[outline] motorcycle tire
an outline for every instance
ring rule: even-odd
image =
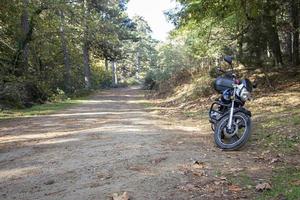
[[[250,138],[252,125],[251,118],[243,113],[242,112],[238,112],[233,115],[234,120],[237,119],[243,120],[244,125],[237,125],[238,129],[243,128],[245,129],[243,135],[240,137],[236,134],[231,137],[230,140],[235,139],[233,140],[237,140],[232,143],[228,143],[230,144],[224,142],[225,138],[224,135],[224,131],[226,128],[227,124],[229,120],[229,115],[224,116],[216,125],[214,133],[214,138],[216,145],[220,148],[224,150],[237,150],[244,146]]]

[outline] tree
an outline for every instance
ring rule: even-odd
[[[60,20],[60,30],[61,44],[63,53],[65,70],[64,73],[64,82],[65,90],[68,92],[72,91],[71,90],[70,85],[71,87],[71,69],[70,58],[68,50],[66,37],[65,32],[65,18],[63,10],[59,10]]]
[[[293,36],[292,53],[292,57],[293,65],[295,65],[295,66],[300,64],[299,51],[299,17],[300,17],[299,13],[300,5],[300,1],[298,0],[291,0],[291,18],[293,30]]]

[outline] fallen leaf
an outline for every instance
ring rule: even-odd
[[[280,195],[276,196],[277,197],[273,199],[275,200],[289,200],[282,194],[278,194]]]
[[[278,158],[273,158],[270,162],[270,164],[277,163],[275,162],[279,162],[282,161]]]
[[[112,175],[108,174],[100,173],[98,173],[96,174],[99,179],[103,181],[104,180],[106,180],[112,178]]]
[[[44,183],[46,185],[51,185],[55,183],[55,181],[53,180],[49,180]]]
[[[270,153],[270,150],[265,150],[267,151],[264,151],[260,154],[263,156]]]
[[[56,195],[60,193],[65,191],[65,189],[61,189],[63,190],[54,191],[56,192],[45,193],[46,196]]]
[[[129,200],[129,196],[127,192],[125,192],[121,195],[117,194],[119,193],[114,193],[112,196],[112,200]]]
[[[228,189],[230,190],[228,191],[234,192],[238,192],[242,191],[242,188],[240,186],[236,185],[230,185]]]
[[[244,170],[241,168],[231,168],[229,171],[232,173],[236,172],[240,172]]]
[[[138,165],[136,166],[132,166],[127,169],[140,172],[143,172],[147,170],[148,169],[144,166]]]
[[[157,158],[151,161],[152,164],[157,164],[167,159],[167,157],[159,157],[161,158]]]
[[[197,169],[203,169],[205,166],[203,162],[195,161],[192,166],[192,168]]]
[[[179,189],[182,190],[186,191],[190,191],[195,189],[195,186],[192,184],[189,183],[184,186],[180,186]]]
[[[258,161],[266,159],[262,156],[256,156],[258,157],[253,157],[254,159]]]
[[[256,185],[256,191],[260,191],[259,192],[266,190],[271,190],[271,185],[270,184],[265,182],[266,183],[261,183]]]
[[[194,177],[195,176],[199,176],[200,177],[205,175],[205,171],[196,171],[198,172],[193,172]]]
[[[222,179],[220,180],[225,180],[226,182],[227,178],[228,177],[222,176],[218,178]]]
[[[295,186],[300,186],[300,180],[294,180],[290,183]]]
[[[216,185],[221,185],[226,184],[226,181],[214,181],[213,183]]]

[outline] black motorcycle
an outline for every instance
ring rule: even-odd
[[[217,92],[221,94],[221,97],[215,100],[215,101],[211,106],[209,113],[210,122],[214,133],[214,138],[215,142],[219,148],[226,150],[236,150],[242,147],[248,140],[250,136],[251,132],[251,112],[244,108],[245,102],[251,99],[251,93],[254,87],[251,82],[247,79],[238,79],[236,75],[233,72],[232,62],[233,58],[229,56],[225,56],[224,60],[231,66],[231,72],[227,72],[221,69],[222,68],[217,68],[218,73],[223,74],[216,78],[214,83],[214,87]]]

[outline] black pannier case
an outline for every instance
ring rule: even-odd
[[[214,83],[214,88],[217,92],[221,93],[228,89],[232,89],[233,88],[233,84],[234,82],[232,78],[231,77],[221,76],[217,78]]]

